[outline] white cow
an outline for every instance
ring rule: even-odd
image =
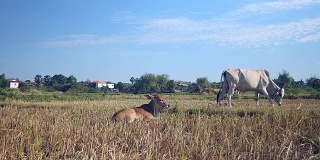
[[[284,95],[284,89],[276,85],[272,80],[269,75],[269,72],[265,70],[251,70],[231,68],[224,71],[223,72],[221,76],[221,80],[224,79],[222,91],[221,88],[217,96],[217,103],[220,104],[220,102],[226,92],[227,92],[228,106],[232,107],[231,101],[231,97],[234,93],[235,89],[236,90],[243,92],[248,91],[255,91],[256,93],[256,104],[259,105],[259,94],[262,94],[266,96],[272,106],[273,106],[273,103],[272,98],[275,98],[274,99],[279,106],[281,105],[281,101]]]

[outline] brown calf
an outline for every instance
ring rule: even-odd
[[[156,95],[145,95],[147,98],[151,100],[148,104],[143,104],[142,106],[128,109],[124,109],[119,111],[112,116],[112,119],[115,120],[125,120],[130,123],[134,121],[136,119],[145,120],[143,121],[148,121],[154,118],[154,117],[158,117],[160,112],[165,108],[169,108],[170,106],[165,100],[162,95],[158,94],[154,94]]]

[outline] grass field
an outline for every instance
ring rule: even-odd
[[[271,107],[265,99],[260,100],[261,106],[256,106],[254,99],[233,99],[234,107],[216,106],[214,95],[164,95],[172,107],[161,114],[160,118],[147,122],[137,121],[130,124],[124,122],[114,123],[109,119],[117,110],[138,106],[149,101],[142,95],[123,95],[105,95],[97,100],[52,100],[48,101],[24,100],[8,100],[1,102],[0,113],[0,159],[193,159],[320,159],[320,100],[310,99],[299,99],[293,100],[283,99],[283,107]]]

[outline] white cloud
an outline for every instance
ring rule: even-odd
[[[84,46],[97,45],[106,44],[110,44],[119,43],[125,38],[120,35],[118,36],[105,36],[95,35],[85,34],[81,34],[79,35],[72,35],[61,37],[43,42],[34,44],[34,46],[39,47],[65,47]]]
[[[123,12],[118,12],[113,15],[113,21],[119,23],[123,23],[130,26],[128,30],[112,35],[92,35],[88,34],[67,36],[37,44],[37,46],[52,47],[64,47],[90,45],[101,45],[122,43],[143,45],[162,44],[182,44],[197,43],[210,45],[214,44],[219,45],[227,45],[253,47],[279,45],[286,43],[298,43],[315,42],[320,41],[320,17],[314,18],[307,18],[285,23],[264,25],[254,24],[249,24],[241,19],[235,19],[234,15],[239,15],[244,14],[254,16],[257,14],[262,14],[284,10],[296,9],[312,5],[320,4],[320,0],[288,0],[286,1],[278,1],[248,4],[241,8],[230,12],[222,17],[217,17],[213,19],[208,19],[198,20],[185,17],[173,17],[167,16],[160,18],[141,16],[135,13]],[[233,17],[230,18],[225,16]]]
[[[320,41],[320,32],[317,33],[313,35],[308,35],[297,40],[300,42],[315,42]]]
[[[252,16],[289,10],[294,10],[314,5],[320,5],[320,0],[287,0],[283,1],[277,1],[254,3],[248,4],[236,10],[230,12],[219,18],[203,20],[200,21],[184,17],[176,18],[150,19],[144,22],[139,28],[140,34],[137,40],[142,44],[151,44],[164,43],[168,44],[175,43],[188,43],[199,42],[209,44],[211,44],[245,46],[260,46],[279,45],[285,43],[318,42],[320,39],[319,35],[320,31],[320,17],[314,18],[307,18],[285,23],[271,24],[267,25],[251,24],[241,19],[242,16]]]
[[[147,22],[143,25],[139,27],[140,36],[137,40],[142,44],[163,43],[172,43],[189,42],[203,40],[207,39],[203,33],[217,30],[215,26],[214,28],[211,23],[207,21],[195,21],[191,19],[183,18],[167,18],[165,19],[157,19],[151,20]]]
[[[286,0],[282,1],[278,1],[266,2],[254,3],[248,4],[243,7],[236,10],[230,12],[225,15],[230,17],[228,18],[235,16],[247,16],[261,14],[271,13],[284,10],[296,9],[300,9],[300,8],[312,5],[318,5],[320,4],[320,0]]]
[[[319,41],[320,37],[313,35],[320,32],[320,18],[308,19],[299,20],[299,21],[281,24],[258,26],[260,25],[249,25],[237,23],[209,21],[199,21],[183,18],[184,19],[179,18],[175,19],[159,19],[151,21],[140,28],[141,34],[138,40],[141,44],[174,43],[179,43],[183,42],[186,43],[199,42],[211,44],[211,43],[225,45],[257,46],[278,45],[288,41],[303,42]]]

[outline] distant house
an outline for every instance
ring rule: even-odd
[[[179,81],[178,86],[183,87],[188,87],[189,85],[189,83],[185,82],[180,82]]]
[[[212,84],[213,88],[220,88],[221,83],[213,82]]]
[[[92,82],[97,88],[106,87],[112,90],[114,89],[114,83],[108,81],[108,82],[100,80],[96,80]]]
[[[38,84],[36,82],[32,82],[29,80],[27,80],[23,82],[25,86],[36,86]]]
[[[109,82],[106,82],[108,88],[112,90],[115,88],[114,85],[114,83],[107,81]]]
[[[11,78],[7,79],[7,80],[9,84],[9,88],[14,88],[14,89],[19,87],[19,81],[17,79],[13,78]]]
[[[95,87],[99,88],[104,87],[108,86],[107,85],[105,81],[100,80],[96,80],[92,82],[91,83],[95,85]]]

